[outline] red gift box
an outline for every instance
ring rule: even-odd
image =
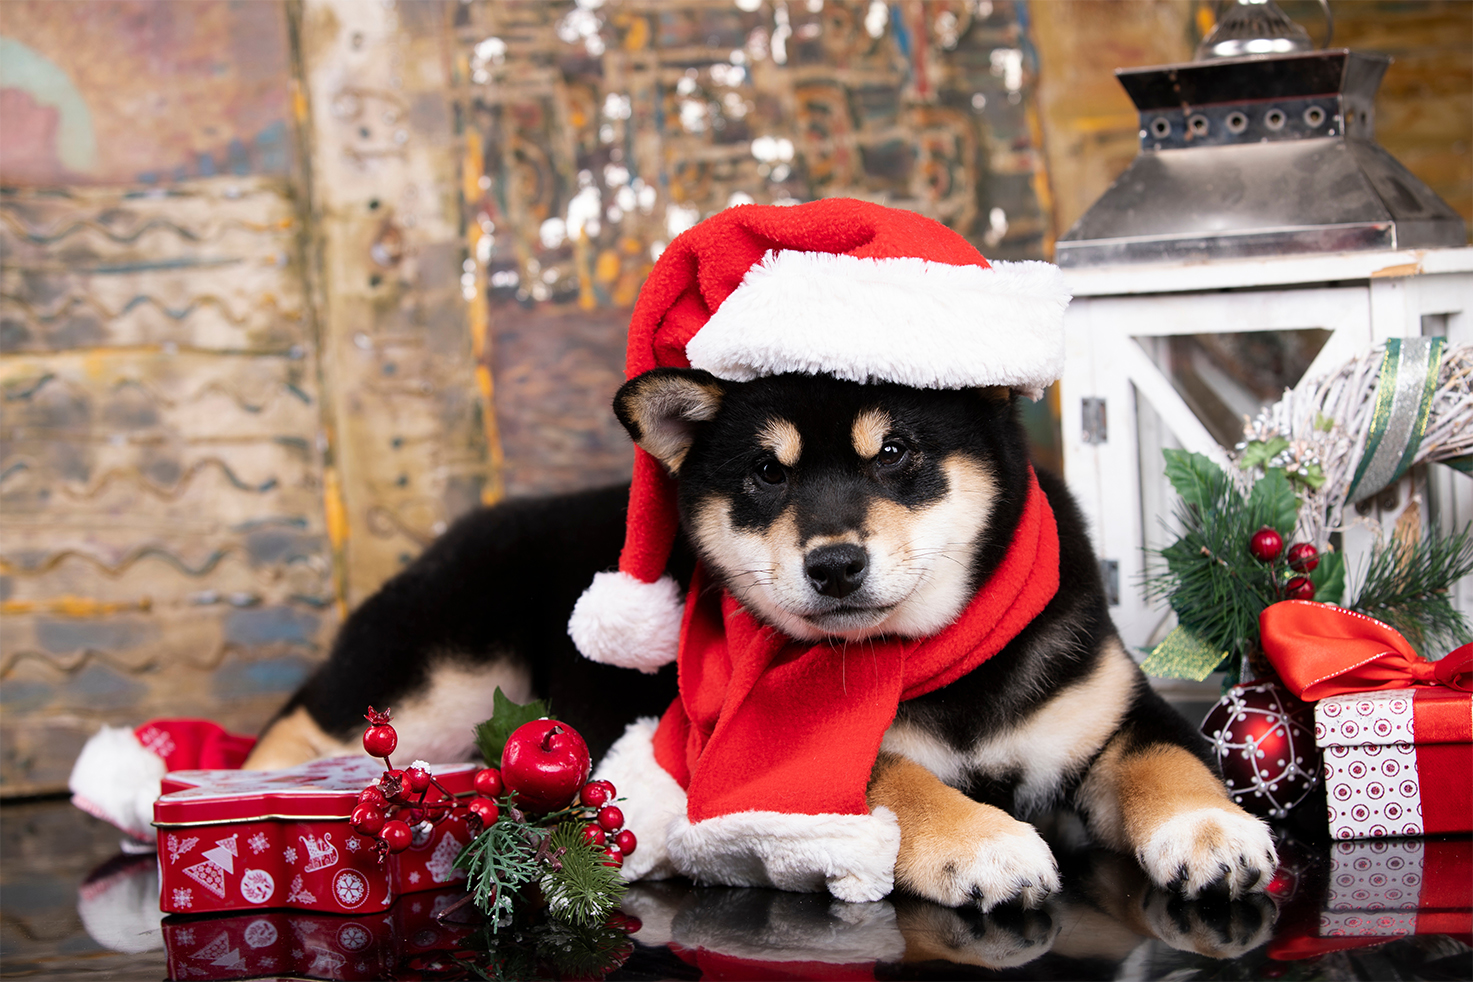
[[[354,832],[347,823],[361,791],[383,774],[381,762],[363,756],[323,759],[280,771],[212,770],[170,772],[154,807],[160,874],[161,909],[167,913],[195,913],[283,907],[334,913],[363,914],[387,910],[399,894],[438,888],[465,878],[452,864],[461,849],[472,837],[462,812],[433,825],[424,821],[414,828],[411,847],[380,862],[375,840]],[[454,796],[470,796],[476,764],[433,766],[434,777]]]
[[[459,889],[443,889],[400,899],[390,910],[358,915],[307,915],[283,911],[253,911],[208,918],[170,916],[161,926],[171,979],[207,978],[215,980],[268,977],[305,977],[336,980],[371,980],[399,977],[405,967],[429,974],[454,965],[450,955],[477,931],[477,926],[438,922],[434,916],[463,895]]]
[[[1321,699],[1315,706],[1316,740],[1323,753],[1331,836],[1337,839],[1400,836],[1473,831],[1473,694],[1442,687],[1416,687],[1340,695]]]

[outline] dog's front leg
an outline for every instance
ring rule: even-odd
[[[1136,743],[1124,731],[1113,738],[1092,766],[1076,797],[1092,832],[1105,846],[1134,855],[1157,885],[1195,897],[1208,887],[1225,886],[1233,897],[1266,887],[1278,863],[1269,827],[1230,800],[1221,782],[1199,759],[1183,747],[1167,743]]]
[[[896,885],[928,899],[953,907],[975,901],[984,911],[1017,898],[1027,907],[1036,907],[1059,886],[1057,866],[1050,850],[1032,826],[1017,820],[995,807],[976,802],[943,782],[923,766],[898,755],[882,751],[873,770],[867,794],[869,807],[886,806],[897,815],[901,837],[895,872]]]

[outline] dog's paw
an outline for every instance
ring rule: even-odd
[[[1014,900],[1031,909],[1038,906],[1061,885],[1053,853],[1032,826],[998,813],[990,815],[980,807],[973,828],[958,830],[959,834],[928,835],[923,841],[902,846],[902,855],[897,867],[897,881],[909,891],[952,908],[974,902],[984,911]]]
[[[1162,888],[1178,890],[1191,899],[1206,891],[1222,889],[1234,898],[1266,887],[1277,865],[1277,856],[1271,833],[1265,823],[1238,809],[1208,807],[1185,812],[1169,819],[1159,826],[1140,849],[1137,857],[1153,881]]]
[[[1175,892],[1151,890],[1142,907],[1144,918],[1156,937],[1173,948],[1219,959],[1236,958],[1264,944],[1272,937],[1278,914],[1277,907],[1268,895],[1258,892],[1237,900],[1217,896],[1192,901]]]

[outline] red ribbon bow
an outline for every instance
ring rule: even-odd
[[[1422,659],[1397,630],[1375,619],[1327,604],[1290,600],[1271,605],[1260,614],[1260,631],[1264,652],[1287,686],[1306,702],[1351,693],[1434,684],[1473,693],[1473,644],[1462,645],[1437,662]]]

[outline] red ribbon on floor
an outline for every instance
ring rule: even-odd
[[[1473,644],[1463,645],[1435,663],[1422,658],[1399,632],[1381,621],[1328,604],[1290,600],[1271,605],[1260,614],[1260,631],[1264,652],[1287,686],[1306,702],[1343,694],[1426,685],[1436,685],[1473,693]]]

